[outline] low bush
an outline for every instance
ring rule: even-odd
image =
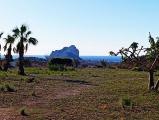
[[[33,77],[29,78],[27,80],[28,83],[31,83],[35,81],[35,78]]]
[[[15,92],[16,91],[14,87],[13,86],[9,84],[5,84],[5,87],[8,92]]]
[[[34,90],[31,94],[31,96],[36,97],[38,96],[36,94]]]
[[[31,67],[32,65],[31,61],[27,59],[24,59],[23,61],[24,67]],[[19,61],[17,61],[16,64],[16,66],[19,66]]]
[[[14,87],[15,86],[13,86],[9,84],[2,84],[4,85],[0,85],[0,91],[5,92],[15,92],[16,91]]]
[[[129,97],[123,97],[121,100],[121,104],[123,108],[128,108],[126,107],[131,108],[132,108],[132,104],[133,106],[132,101]]]
[[[50,70],[59,71],[74,70],[75,70],[74,65],[75,67],[79,65],[76,64],[78,64],[77,60],[76,63],[74,63],[75,61],[71,59],[65,58],[53,58],[53,59],[49,61],[48,66]]]
[[[54,65],[58,65],[69,66],[73,66],[74,63],[72,59],[66,58],[54,58],[52,59],[51,59],[49,63],[50,63]]]
[[[20,115],[24,116],[28,116],[28,114],[26,112],[25,108],[22,108],[20,111]]]
[[[135,71],[142,71],[144,70],[140,67],[134,67],[130,70]]]
[[[49,70],[59,71],[63,71],[67,70],[64,65],[60,65],[54,64],[49,63],[48,68],[49,66]]]
[[[100,63],[103,68],[109,67],[107,66],[109,65],[108,62],[105,60],[101,60]]]
[[[5,86],[1,85],[0,87],[0,91],[4,92],[5,90]]]

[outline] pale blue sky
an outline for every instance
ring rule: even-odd
[[[140,43],[143,45],[148,45],[148,32],[150,32],[155,36],[159,35],[159,0],[0,0],[0,31],[4,31],[6,34],[10,33],[11,29],[24,23],[27,24],[32,31],[34,36],[39,40],[39,44],[35,47],[30,47],[30,48],[27,54],[36,54],[40,55],[46,54],[50,54],[51,50],[60,49],[65,46],[68,46],[72,44],[76,45],[80,50],[80,55],[108,55],[108,52],[112,50],[116,51],[123,46],[128,46],[131,42],[135,41]]]

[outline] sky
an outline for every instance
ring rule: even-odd
[[[30,46],[27,55],[47,55],[51,53],[51,51],[60,49],[66,46],[74,45],[80,50],[80,55],[91,55],[102,56],[109,55],[108,51],[116,51],[122,47],[126,47],[135,41],[139,43],[144,46],[148,46],[148,33],[151,32],[152,36],[155,37],[159,36],[159,0],[0,0],[0,31],[4,31],[4,38],[7,34],[11,34],[11,30],[17,26],[18,27],[22,25],[22,24],[26,24],[32,32],[32,37],[37,38],[39,42],[37,46]]]

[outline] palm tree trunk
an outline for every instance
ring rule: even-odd
[[[6,63],[4,65],[4,71],[7,71],[10,66],[10,63],[12,59],[11,51],[12,49],[11,43],[7,51],[7,55],[5,56],[6,60]]]
[[[149,90],[154,90],[154,72],[155,71],[151,70],[149,72],[149,85],[148,88],[149,86]]]
[[[8,55],[6,55],[6,59],[5,63],[3,67],[5,67],[3,69],[4,71],[8,71],[9,65]]]
[[[3,70],[6,71],[8,71],[8,69],[10,66],[10,62],[11,62],[9,53],[7,56],[6,54],[6,59]]]
[[[21,75],[25,75],[24,69],[24,65],[23,60],[24,60],[24,56],[23,52],[20,52],[19,55],[19,69],[18,73]]]
[[[2,71],[2,64],[1,53],[0,54],[0,71]]]

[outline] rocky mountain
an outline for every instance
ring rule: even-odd
[[[52,52],[49,57],[49,60],[53,58],[68,58],[73,59],[80,60],[79,54],[79,50],[77,49],[75,45],[71,45],[70,47],[64,47],[64,48],[60,50],[52,51]]]

